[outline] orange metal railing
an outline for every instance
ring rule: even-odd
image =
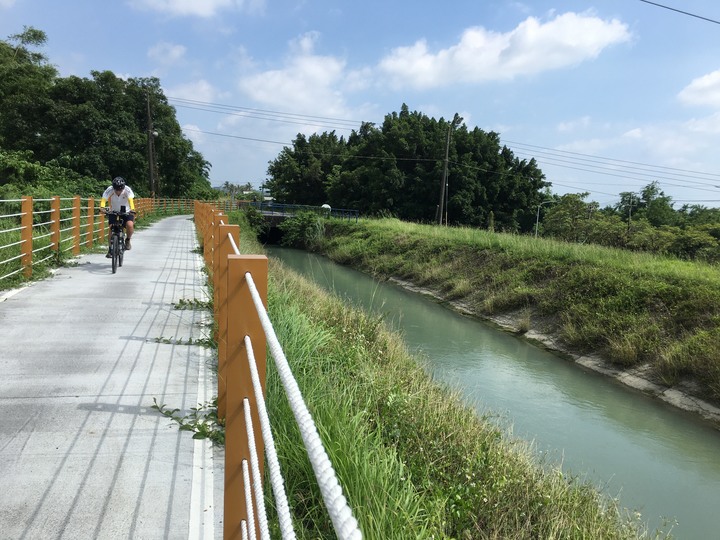
[[[203,255],[213,283],[213,300],[218,350],[218,416],[225,419],[225,475],[223,527],[225,539],[241,538],[242,523],[251,520],[247,527],[257,529],[258,501],[253,499],[251,512],[248,512],[245,488],[241,472],[243,461],[250,461],[250,448],[247,437],[243,402],[246,398],[254,401],[254,393],[250,373],[248,351],[244,343],[245,336],[249,337],[253,344],[255,358],[262,388],[265,395],[266,361],[266,338],[250,294],[245,276],[249,272],[267,309],[268,259],[260,255],[240,255],[237,248],[240,244],[240,230],[238,225],[230,225],[223,210],[231,209],[222,203],[210,204],[197,201],[195,205],[195,224],[203,245]],[[264,444],[261,437],[255,437],[255,452],[258,457],[261,477],[263,468]],[[251,414],[253,426],[260,426],[257,410],[253,408]]]
[[[20,199],[0,200],[0,289],[4,279],[21,274],[24,279],[32,278],[33,268],[43,264],[58,264],[66,252],[78,256],[83,248],[92,248],[96,243],[106,241],[109,232],[105,219],[98,214],[99,200],[77,196],[66,198],[57,196],[45,199],[24,197]],[[194,210],[194,199],[161,199],[139,198],[134,200],[139,218],[154,214],[191,214]]]
[[[225,419],[225,487],[224,538],[241,538],[241,523],[248,520],[245,486],[240,472],[243,460],[249,460],[250,453],[242,400],[254,395],[249,369],[248,352],[244,344],[245,336],[251,337],[262,388],[265,393],[266,355],[266,342],[264,333],[249,291],[245,275],[249,272],[266,308],[267,305],[268,261],[266,256],[237,254],[240,241],[239,226],[229,224],[226,213],[235,208],[230,202],[207,203],[185,199],[161,199],[139,198],[134,201],[139,220],[151,214],[194,214],[196,227],[203,244],[203,256],[213,282],[216,335],[218,346],[218,416]],[[84,199],[79,196],[64,198],[55,196],[46,200],[29,197],[13,200],[0,200],[0,280],[21,273],[26,278],[32,277],[33,267],[46,262],[58,263],[63,253],[80,254],[83,248],[92,248],[95,244],[107,241],[109,230],[104,219],[97,211],[100,202],[93,198]],[[257,456],[264,456],[264,444],[261,437],[257,437],[254,444]],[[252,424],[260,425],[257,410],[252,411]],[[256,516],[250,526],[257,528]],[[259,465],[262,477],[263,462],[261,458]],[[256,508],[249,515],[259,516]]]

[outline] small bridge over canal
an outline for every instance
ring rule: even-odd
[[[236,206],[241,209],[250,207],[255,208],[262,214],[268,227],[265,233],[261,235],[261,241],[271,244],[277,244],[282,236],[279,225],[287,219],[301,213],[313,213],[323,217],[330,217],[339,219],[358,220],[360,211],[352,209],[332,208],[327,204],[320,206],[276,203],[277,202],[261,202],[239,201]]]
[[[333,208],[326,204],[321,206],[317,206],[293,204],[287,204],[272,202],[261,202],[239,201],[238,208],[252,207],[258,209],[273,228],[286,219],[305,212],[315,213],[323,217],[329,217],[341,219],[348,219],[357,220],[359,217],[359,210],[347,209]]]

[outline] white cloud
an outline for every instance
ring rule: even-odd
[[[344,88],[349,92],[358,92],[366,90],[372,85],[373,75],[372,69],[368,67],[350,71],[345,77],[344,82]]]
[[[639,140],[643,138],[644,134],[643,129],[641,128],[634,128],[622,134],[622,138]]]
[[[720,134],[720,112],[719,112],[707,117],[698,119],[692,119],[685,123],[685,127],[691,132],[709,134]]]
[[[548,22],[542,22],[531,16],[511,31],[506,33],[491,32],[481,27],[468,28],[462,35],[458,44],[432,53],[424,39],[410,46],[396,48],[380,62],[379,68],[395,87],[433,88],[464,82],[481,82],[495,80],[507,80],[516,77],[571,66],[596,57],[607,47],[629,41],[631,36],[627,25],[616,19],[606,21],[589,14],[579,14],[571,12],[556,16]]]
[[[307,114],[320,113],[327,117],[342,117],[347,114],[340,88],[344,85],[346,61],[335,57],[314,54],[314,45],[319,37],[317,33],[311,32],[302,35],[291,43],[290,49],[294,53],[286,61],[282,69],[269,70],[245,77],[239,83],[240,89],[250,98],[259,103],[285,110],[302,111]]]
[[[192,82],[170,88],[167,89],[165,93],[168,97],[186,99],[204,102],[214,102],[217,96],[217,93],[214,87],[204,79],[200,79]]]
[[[230,56],[230,60],[235,67],[246,70],[255,68],[256,63],[255,61],[248,52],[245,47],[239,45],[233,52]]]
[[[163,13],[175,16],[196,16],[208,18],[217,15],[219,12],[228,10],[245,11],[251,13],[257,13],[262,12],[265,6],[265,0],[131,0],[130,4],[139,9],[144,9]]]
[[[631,161],[638,161],[660,166],[676,166],[680,163],[688,164],[696,161],[714,145],[714,141],[705,135],[693,132],[687,125],[669,124],[665,125],[657,124],[650,124],[622,131],[614,135],[583,140],[578,140],[558,146],[557,149],[598,156],[605,155],[613,155],[620,159],[627,159]]]
[[[707,105],[715,107],[720,107],[720,70],[717,70],[701,77],[695,79],[679,93],[678,97],[683,102],[690,105]]]
[[[148,50],[148,57],[155,61],[164,65],[170,65],[175,64],[182,60],[187,49],[184,46],[165,42],[160,42]]]
[[[207,140],[206,136],[198,126],[194,124],[184,124],[182,127],[183,132],[186,137],[192,141],[194,145],[202,144]]]
[[[610,148],[617,146],[614,139],[595,137],[597,138],[578,140],[556,146],[558,150],[594,155],[599,155],[605,152],[608,152]]]
[[[15,2],[15,0],[0,0],[0,8],[9,8],[13,6]]]
[[[565,122],[561,122],[557,127],[558,131],[563,132],[571,132],[586,128],[590,126],[591,122],[591,118],[588,116],[583,116],[583,117],[573,120]]]

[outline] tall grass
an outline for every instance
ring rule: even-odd
[[[407,223],[392,219],[362,221],[358,223],[328,222],[321,250],[336,261],[354,266],[382,277],[400,277],[440,292],[448,299],[460,300],[478,316],[490,316],[502,313],[517,313],[523,320],[524,331],[528,320],[537,322],[543,330],[559,336],[567,347],[580,352],[598,352],[613,363],[628,367],[648,362],[659,381],[670,386],[689,379],[697,383],[701,397],[720,403],[720,347],[708,335],[717,336],[720,331],[720,268],[704,263],[697,263],[597,246],[586,246],[524,236],[492,233],[473,229],[440,227]]]
[[[520,258],[543,259],[553,261],[587,263],[610,268],[631,269],[656,275],[681,277],[685,279],[707,280],[720,286],[720,272],[716,265],[678,260],[670,257],[662,257],[644,252],[636,252],[589,244],[580,244],[548,239],[539,239],[529,236],[490,232],[485,230],[463,227],[441,227],[405,222],[395,219],[384,219],[380,220],[364,220],[361,227],[376,234],[385,234],[417,236],[461,246],[471,246],[478,249],[488,249],[496,251],[508,250]]]
[[[366,539],[480,539],[646,538],[651,536],[612,500],[602,498],[591,486],[564,475],[556,466],[538,461],[532,448],[507,436],[494,422],[482,419],[451,391],[432,382],[417,359],[409,354],[400,336],[392,333],[381,319],[360,312],[273,261],[270,266],[269,309],[277,334],[350,504]],[[267,400],[298,538],[335,538],[297,429],[274,368],[268,363]],[[261,249],[242,228],[241,251],[257,254]]]
[[[477,416],[455,394],[431,381],[417,360],[408,353],[400,337],[389,332],[380,320],[356,311],[273,262],[269,297],[270,315],[347,496],[366,538],[595,538],[637,538],[645,534],[610,500],[603,500],[593,488],[563,475],[559,469],[537,462],[531,447],[507,437],[496,425]],[[298,433],[273,369],[268,371],[268,397],[292,504],[303,538],[334,538]]]

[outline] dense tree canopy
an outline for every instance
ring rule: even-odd
[[[496,227],[510,231],[530,231],[534,224],[534,208],[543,198],[542,191],[549,185],[534,160],[519,160],[508,148],[501,145],[498,134],[478,129],[468,130],[457,115],[452,121],[430,118],[419,112],[410,112],[405,104],[400,112],[387,115],[380,127],[365,122],[345,140],[333,132],[310,136],[298,135],[291,148],[286,147],[268,167],[269,180],[267,186],[275,197],[283,202],[314,205],[328,203],[332,206],[359,209],[365,214],[391,214],[403,219],[418,221],[432,221],[436,219],[443,189],[444,168],[447,164],[447,223],[488,227],[493,220]]]
[[[679,210],[673,210],[672,198],[663,193],[656,182],[652,182],[638,193],[624,192],[620,194],[620,203],[600,210],[596,202],[586,202],[589,193],[569,194],[552,197],[542,204],[543,218],[539,228],[541,235],[571,242],[592,243],[613,247],[671,255],[686,259],[720,262],[720,209],[696,205],[683,207]]]
[[[0,177],[0,185],[8,183],[11,175],[9,163],[18,163],[20,151],[27,161],[73,171],[82,177],[93,178],[106,185],[115,176],[123,176],[138,194],[148,196],[151,192],[148,158],[148,138],[152,129],[157,132],[154,142],[155,173],[158,179],[157,195],[173,197],[207,197],[213,194],[208,178],[210,165],[183,135],[175,116],[175,110],[168,103],[157,78],[139,78],[121,79],[109,71],[92,71],[91,78],[61,77],[44,56],[29,49],[46,43],[46,36],[42,31],[26,27],[23,32],[0,42],[0,151],[5,153],[5,177]],[[16,179],[24,175],[14,174]]]
[[[333,132],[306,136],[299,134],[291,147],[286,147],[268,167],[270,179],[266,185],[280,202],[358,209],[365,215],[393,215],[402,219],[425,222],[437,221],[441,197],[445,198],[444,173],[447,165],[447,223],[500,231],[533,233],[569,242],[586,243],[672,255],[720,263],[720,210],[697,205],[674,209],[672,199],[661,190],[657,182],[652,182],[638,192],[623,192],[617,205],[601,209],[597,202],[586,202],[589,193],[550,194],[549,185],[534,159],[520,161],[507,146],[500,145],[500,135],[477,128],[469,130],[457,115],[451,121],[432,119],[403,105],[400,112],[387,115],[380,127],[365,122],[345,140]]]

